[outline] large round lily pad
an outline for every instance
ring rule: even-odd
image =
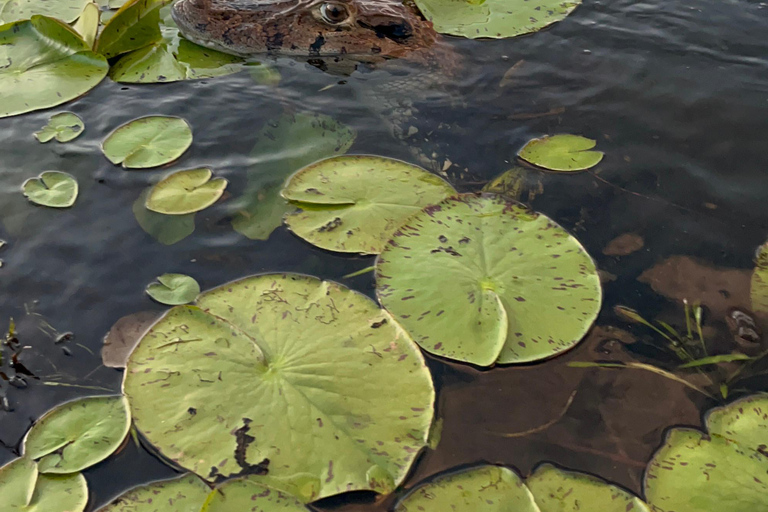
[[[99,510],[99,512],[201,512],[201,508],[211,492],[211,488],[197,476],[192,474],[186,474],[175,478],[151,483],[133,488],[115,499],[109,504]]]
[[[462,194],[426,208],[410,219],[393,237],[377,261],[377,292],[383,306],[394,315],[424,349],[437,355],[485,366],[495,363],[522,363],[547,358],[573,347],[585,334],[598,314],[601,303],[601,288],[594,262],[577,240],[546,216],[531,211],[519,204],[495,195]]]
[[[200,295],[195,306],[174,307],[147,332],[128,360],[124,383],[136,426],[157,449],[168,458],[210,480],[246,474],[284,482],[293,488],[312,490],[301,497],[307,501],[351,490],[366,489],[387,493],[401,482],[426,440],[433,414],[434,392],[428,369],[411,339],[372,300],[337,284],[295,274],[273,274],[245,278]]]
[[[308,508],[295,497],[249,479],[235,479],[224,483],[211,493],[204,507],[198,512],[227,512],[252,510],[260,512],[309,512]]]
[[[563,19],[581,4],[581,0],[488,0],[484,1],[448,0],[415,0],[416,4],[426,18],[434,24],[435,30],[442,33],[473,38],[501,38],[512,37],[534,32]]]
[[[75,203],[78,193],[78,184],[75,178],[69,174],[57,171],[47,171],[42,173],[39,177],[26,180],[22,186],[23,194],[27,197],[30,202],[44,206],[55,208],[66,208],[71,207]]]
[[[77,115],[71,112],[62,112],[52,116],[46,126],[34,134],[37,139],[42,143],[46,143],[55,138],[60,143],[66,142],[76,139],[84,130],[84,123]]]
[[[94,53],[70,27],[58,20],[41,16],[34,16],[30,19],[0,26],[0,117],[10,116],[59,105],[82,95],[97,85],[106,75],[109,67],[105,58]]]
[[[25,458],[20,458],[0,468],[0,495],[2,500],[0,504],[4,512],[81,512],[85,509],[88,499],[86,479],[79,473],[64,475],[49,475],[39,474],[37,464],[32,460]]]
[[[320,161],[302,169],[291,177],[282,192],[283,196],[300,209],[284,218],[288,227],[299,236],[316,246],[333,251],[378,254],[392,235],[407,219],[425,206],[439,202],[457,191],[441,178],[413,165],[397,160],[380,157],[379,156],[340,156]]]
[[[602,159],[605,153],[591,150],[596,146],[596,141],[580,136],[567,134],[551,135],[529,141],[519,152],[519,157],[530,163],[548,170],[557,171],[582,171],[597,165]]]
[[[768,454],[766,448],[768,437],[768,394],[763,393],[742,399],[712,411],[706,421],[709,435],[697,430],[676,428],[669,432],[664,444],[654,456],[647,467],[644,484],[646,499],[656,512],[768,512]]]
[[[115,129],[105,140],[102,145],[102,149],[106,157],[114,164],[122,164],[123,168],[140,169],[156,167],[175,161],[188,149],[192,142],[193,137],[191,129],[185,120],[177,117],[155,116],[148,116],[141,118],[135,119]]]
[[[80,471],[105,459],[119,447],[127,434],[130,424],[130,419],[127,402],[123,396],[107,396],[78,399],[64,404],[48,412],[33,425],[24,439],[23,445],[25,457],[38,461],[38,468],[41,473],[72,473]]]
[[[202,210],[212,205],[221,197],[228,182],[223,178],[212,179],[212,171],[207,168],[200,168],[176,172],[166,177],[153,187],[146,201],[146,205],[149,210],[168,215],[184,215]]]

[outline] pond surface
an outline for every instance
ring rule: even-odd
[[[301,272],[335,280],[373,296],[372,273],[345,280],[345,275],[373,264],[373,258],[335,255],[312,247],[281,227],[266,241],[250,240],[233,230],[227,200],[197,214],[194,234],[166,247],[141,230],[131,210],[138,196],[168,170],[126,171],[110,164],[99,151],[99,144],[118,124],[152,113],[185,117],[194,129],[194,145],[171,169],[209,166],[231,181],[227,193],[237,197],[264,163],[250,155],[260,129],[286,112],[307,111],[326,114],[358,131],[351,153],[370,153],[416,162],[411,146],[436,157],[439,169],[450,159],[449,173],[460,190],[475,190],[515,164],[515,154],[526,141],[544,134],[573,133],[596,139],[606,157],[594,171],[570,175],[529,171],[526,185],[537,192],[529,203],[574,233],[608,276],[599,326],[617,326],[647,337],[647,331],[623,323],[612,307],[621,304],[680,326],[683,296],[705,301],[704,325],[713,339],[728,338],[724,317],[729,308],[748,305],[748,282],[755,251],[768,234],[768,40],[768,4],[746,0],[587,1],[564,21],[532,36],[498,41],[449,39],[465,64],[448,94],[414,98],[421,103],[412,124],[419,132],[405,142],[393,136],[369,92],[377,80],[386,80],[386,69],[343,76],[290,60],[265,61],[281,73],[280,85],[258,85],[247,71],[223,78],[161,85],[127,86],[106,80],[91,93],[54,111],[72,110],[86,122],[86,133],[73,143],[40,145],[31,135],[47,122],[49,111],[0,120],[0,238],[9,243],[0,250],[0,327],[13,316],[21,343],[30,346],[21,360],[37,377],[26,390],[5,386],[12,412],[0,411],[0,464],[9,460],[32,420],[67,398],[120,389],[121,372],[101,366],[102,337],[120,317],[141,311],[164,311],[143,293],[145,286],[166,271],[191,275],[206,289],[245,275],[269,271]],[[716,403],[684,387],[651,373],[569,368],[568,361],[614,359],[665,362],[637,344],[601,343],[600,330],[565,355],[540,364],[481,371],[427,356],[438,390],[438,414],[444,420],[441,444],[420,459],[405,487],[441,470],[482,460],[514,466],[524,473],[544,460],[597,474],[639,493],[643,467],[671,424],[700,425],[700,412]],[[120,454],[87,471],[93,510],[130,486],[173,474],[173,470],[131,442]],[[31,206],[18,190],[23,180],[53,168],[77,176],[81,191],[76,207],[62,212]],[[382,511],[392,502],[361,494],[326,500],[320,509]],[[643,249],[624,256],[602,254],[609,241],[629,231],[643,237]],[[693,258],[667,261],[666,270],[637,280],[644,271],[678,254]],[[73,339],[56,345],[55,338],[70,331]],[[762,388],[753,379],[748,389]]]

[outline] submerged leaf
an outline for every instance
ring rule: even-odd
[[[279,181],[255,190],[249,191],[237,201],[242,205],[233,215],[232,224],[235,231],[252,240],[267,240],[271,234],[282,222],[285,214],[296,209],[279,194],[283,187],[283,182]]]
[[[177,117],[159,116],[147,116],[130,121],[115,129],[103,142],[102,149],[106,157],[114,164],[122,164],[123,168],[134,169],[140,169],[156,167],[172,162],[179,158],[190,146],[193,138],[191,128],[185,120]]]
[[[74,177],[66,173],[55,171],[46,171],[36,178],[30,178],[22,185],[23,193],[31,202],[44,206],[56,208],[65,208],[70,207],[74,204],[78,194],[78,184]]]
[[[519,152],[520,158],[534,165],[553,171],[582,171],[595,166],[602,160],[604,153],[597,151],[589,151],[596,145],[596,141],[576,135],[560,134],[562,135],[547,136],[529,141]]]
[[[113,368],[124,368],[130,354],[146,331],[157,321],[159,317],[158,313],[151,311],[144,311],[122,317],[115,323],[105,337],[103,346],[101,351],[102,361],[105,366]]]
[[[200,168],[176,172],[166,177],[154,186],[147,197],[146,205],[149,210],[168,215],[184,215],[202,210],[214,204],[222,195],[228,183],[226,179],[222,178],[212,179],[212,171],[207,168]]]
[[[88,501],[88,492],[85,478],[79,473],[63,475],[47,475],[38,473],[37,464],[32,460],[25,458],[20,458],[0,468],[0,490],[1,502],[3,512],[80,512],[84,511]]]
[[[84,130],[84,123],[77,115],[71,112],[62,112],[52,116],[49,120],[48,124],[33,135],[42,143],[46,143],[55,138],[60,143],[66,142],[76,139]]]
[[[210,487],[201,479],[197,476],[192,474],[186,474],[175,478],[151,483],[133,488],[115,499],[109,504],[101,508],[98,512],[200,512],[202,507],[211,491]]]
[[[172,245],[184,239],[193,233],[195,228],[195,214],[173,216],[165,215],[150,211],[146,207],[146,201],[151,189],[145,189],[133,204],[132,209],[134,215],[138,223],[143,230],[163,245]]]
[[[148,295],[158,302],[168,305],[179,305],[186,304],[193,301],[200,293],[200,286],[192,277],[181,274],[174,274],[170,273],[161,275],[157,279],[158,282],[148,285],[146,291]]]

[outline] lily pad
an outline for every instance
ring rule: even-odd
[[[44,15],[61,20],[68,23],[77,19],[84,7],[91,0],[56,0],[52,1],[38,0],[0,0],[0,24],[30,19],[33,15]]]
[[[226,512],[252,510],[260,512],[309,512],[308,508],[294,496],[290,495],[248,479],[236,479],[223,483],[216,491],[212,492],[205,505],[199,512]]]
[[[84,477],[80,473],[65,475],[46,475],[38,473],[37,463],[25,457],[14,461],[0,468],[0,496],[2,496],[2,511],[7,512],[81,512],[85,509],[88,499],[87,483]]]
[[[282,192],[283,197],[294,203],[298,210],[285,216],[285,222],[294,233],[312,244],[327,250],[368,254],[378,254],[397,229],[411,216],[426,206],[437,203],[456,193],[455,189],[441,178],[413,165],[397,160],[373,156],[339,156],[318,162],[302,169],[291,177]]]
[[[132,210],[135,217],[138,223],[142,229],[156,240],[164,245],[172,245],[184,239],[193,233],[195,228],[195,214],[172,216],[165,215],[150,211],[146,207],[146,200],[152,188],[149,188],[142,192],[138,199],[133,203]]]
[[[71,112],[63,112],[53,115],[50,119],[48,124],[39,131],[34,134],[40,142],[45,143],[55,138],[58,142],[66,142],[76,139],[84,130],[84,123],[77,115]]]
[[[73,30],[61,21],[41,16],[34,16],[30,19],[0,26],[0,118],[56,106],[81,96],[99,84],[107,74],[109,66],[105,58],[94,53]]]
[[[705,421],[709,434],[690,429],[675,428],[669,432],[664,444],[654,456],[647,467],[644,484],[646,499],[655,511],[664,512],[764,512],[768,511],[768,455],[765,450],[768,433],[768,394],[764,393],[747,397],[712,411]]]
[[[237,201],[242,205],[235,213],[232,220],[232,226],[239,233],[252,240],[267,240],[275,229],[281,225],[285,214],[296,209],[279,194],[283,187],[283,181],[278,181],[258,189],[249,191]]]
[[[23,192],[30,202],[44,206],[56,208],[65,208],[70,207],[74,204],[78,194],[78,184],[75,178],[69,174],[57,171],[47,171],[42,173],[39,177],[28,179],[22,186]]]
[[[595,264],[578,241],[550,219],[502,196],[463,194],[426,208],[411,218],[392,238],[377,260],[377,293],[381,303],[410,333],[421,347],[433,354],[482,366],[529,362],[554,356],[576,345],[589,329],[600,310],[601,288]]]
[[[212,179],[212,171],[207,168],[200,168],[175,172],[162,180],[153,187],[146,201],[146,206],[149,210],[168,215],[183,215],[200,211],[214,204],[222,195],[228,183],[226,179],[222,178]]]
[[[123,396],[110,396],[108,397],[93,397],[75,400],[57,407],[47,413],[35,423],[24,438],[24,456],[37,461],[39,473],[58,473],[62,474],[79,472],[105,459],[119,447],[128,432],[130,421],[127,402]]]
[[[563,19],[581,4],[581,0],[487,0],[483,1],[429,0],[414,0],[424,16],[434,24],[434,28],[437,32],[471,38],[501,38],[512,37],[534,32]]]
[[[185,120],[177,117],[155,116],[148,116],[133,120],[117,128],[106,138],[102,145],[102,149],[106,157],[114,164],[122,164],[123,168],[134,169],[140,169],[156,167],[170,163],[176,160],[190,147],[193,138],[191,128]]]
[[[201,509],[212,489],[197,476],[192,474],[186,474],[176,478],[156,482],[134,488],[121,495],[106,506],[101,508],[98,512],[201,512]]]
[[[596,141],[580,136],[563,134],[530,140],[517,154],[524,160],[532,164],[548,170],[557,171],[582,171],[595,166],[602,160],[604,152],[590,150],[596,146]]]
[[[128,395],[137,428],[166,457],[211,481],[249,473],[254,481],[268,483],[282,482],[281,488],[301,489],[304,502],[348,491],[367,489],[383,493],[391,492],[404,478],[417,454],[426,444],[433,413],[434,389],[422,356],[405,332],[369,298],[336,284],[297,274],[267,274],[239,280],[198,296],[197,306],[174,307],[150,329],[130,356],[124,379],[124,391]]]
[[[200,293],[200,286],[192,277],[181,274],[174,274],[170,273],[159,276],[156,283],[152,283],[147,287],[146,291],[148,295],[158,302],[168,305],[180,305],[192,302]]]
[[[97,40],[95,50],[109,59],[141,48],[161,40],[162,36],[160,28],[160,9],[173,0],[129,0],[107,22]]]
[[[768,314],[768,243],[761,245],[757,252],[755,269],[752,274],[750,289],[750,298],[752,309],[755,313]]]
[[[94,48],[100,23],[101,15],[101,11],[98,4],[94,2],[89,2],[84,7],[80,15],[77,20],[73,25],[73,29],[81,36],[89,48]]]

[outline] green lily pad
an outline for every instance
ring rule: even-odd
[[[455,189],[441,178],[413,165],[397,160],[373,156],[339,156],[315,163],[299,171],[290,178],[282,192],[283,197],[289,200],[299,209],[286,215],[285,222],[292,231],[310,243],[327,250],[368,254],[378,254],[397,229],[411,216],[426,206],[437,203],[456,193]]]
[[[0,468],[0,496],[2,496],[2,511],[7,512],[81,512],[85,509],[88,499],[87,483],[84,477],[79,473],[64,475],[46,475],[38,473],[37,463],[25,457],[14,461]]]
[[[204,507],[198,512],[227,512],[252,510],[260,512],[309,512],[308,508],[295,497],[249,479],[236,479],[224,483],[215,491],[211,493]]]
[[[581,2],[580,0],[475,0],[467,1],[445,0],[414,0],[424,16],[434,24],[434,28],[437,32],[471,38],[503,38],[517,36],[538,31],[567,17]]]
[[[157,279],[158,282],[148,285],[146,291],[148,295],[158,302],[168,305],[180,305],[192,302],[200,293],[200,287],[196,280],[189,276],[169,273],[161,275]]]
[[[134,488],[126,492],[98,511],[99,512],[201,512],[201,508],[212,490],[205,482],[195,475],[191,474],[186,474],[175,478],[156,482]]]
[[[228,183],[226,179],[222,178],[212,179],[212,171],[207,168],[200,168],[176,172],[166,177],[153,187],[146,201],[146,206],[149,210],[168,215],[183,215],[200,211],[214,204],[222,195]]]
[[[111,58],[145,47],[161,40],[162,36],[160,25],[160,9],[173,0],[129,0],[111,17],[104,27],[96,42],[95,50],[106,57]]]
[[[517,473],[505,467],[486,465],[459,472],[446,474],[416,488],[400,501],[395,508],[395,512],[453,511],[458,512],[540,512],[534,501],[533,497]]]
[[[79,34],[89,48],[94,48],[101,18],[101,11],[98,4],[94,2],[89,2],[84,7],[76,22],[72,25],[74,30]]]
[[[195,214],[181,215],[173,216],[165,215],[150,211],[146,207],[146,200],[152,188],[148,188],[142,192],[138,199],[133,203],[132,210],[135,217],[138,223],[142,229],[156,240],[164,245],[172,245],[184,239],[193,233],[195,228]]]
[[[240,206],[233,215],[232,226],[239,233],[252,240],[267,240],[275,229],[281,225],[285,214],[296,209],[279,194],[283,187],[283,181],[277,181],[259,189],[247,191],[237,202]]]
[[[53,1],[39,0],[0,0],[0,24],[30,19],[33,15],[44,15],[61,20],[68,23],[72,22],[77,19],[84,7],[91,0],[57,0]]]
[[[57,171],[46,171],[36,178],[29,178],[22,186],[23,192],[30,202],[44,206],[56,208],[65,208],[70,207],[74,204],[78,194],[78,184],[75,178],[69,174]]]
[[[548,170],[557,171],[582,171],[595,166],[602,160],[604,153],[599,151],[589,151],[596,146],[596,141],[576,135],[561,134],[530,140],[517,154],[525,161]]]
[[[73,473],[81,471],[105,459],[119,447],[127,434],[130,424],[130,419],[127,402],[123,396],[108,396],[79,399],[60,405],[47,413],[35,423],[24,438],[24,456],[37,461],[39,473]]]
[[[190,147],[193,138],[191,128],[185,120],[177,117],[157,116],[148,116],[133,120],[117,128],[106,138],[102,145],[102,149],[106,157],[114,164],[122,164],[123,168],[134,169],[140,169],[156,167],[170,163],[176,160]]]
[[[124,379],[124,390],[129,398],[137,429],[166,457],[211,481],[248,473],[256,481],[294,490],[304,502],[348,491],[367,489],[387,494],[403,480],[416,456],[425,445],[433,414],[434,389],[422,356],[405,332],[369,298],[336,284],[297,274],[269,274],[245,278],[200,295],[195,306],[174,307],[147,332],[129,358]]]
[[[99,84],[106,75],[109,67],[106,59],[93,53],[74,31],[61,21],[41,16],[34,16],[30,19],[0,26],[0,118],[56,106],[81,96]]]
[[[600,309],[601,289],[595,264],[578,241],[546,216],[531,211],[520,204],[495,195],[462,194],[426,208],[411,218],[392,238],[377,260],[377,293],[381,303],[410,333],[422,348],[433,354],[482,366],[533,361],[551,357],[575,346],[590,328]]]
[[[66,142],[76,139],[84,130],[84,123],[77,115],[71,112],[63,112],[53,115],[50,119],[48,124],[39,131],[34,134],[40,142],[45,143],[55,138],[58,142]]]
[[[768,314],[768,242],[758,249],[756,259],[756,264],[751,278],[750,297],[752,309],[757,313]]]
[[[540,512],[579,512],[583,511],[616,512],[651,512],[649,507],[635,495],[593,476],[582,473],[562,470],[549,464],[543,464],[537,468],[535,472],[526,479],[526,484],[534,496]]]
[[[676,428],[669,432],[664,444],[654,456],[647,467],[644,484],[646,499],[655,512],[768,512],[768,455],[765,450],[768,433],[768,394],[763,393],[744,398],[711,412],[705,422],[709,431],[708,435],[697,430]]]

